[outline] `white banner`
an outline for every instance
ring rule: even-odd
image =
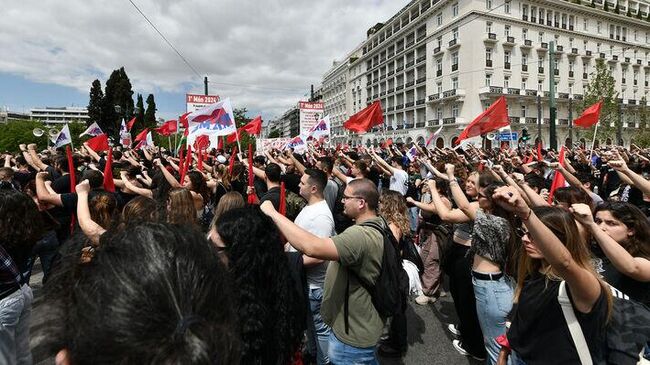
[[[260,138],[256,139],[256,151],[268,151],[274,149],[281,149],[291,141],[291,138],[287,137],[281,138],[270,138],[262,139]]]
[[[217,148],[218,144],[218,137],[230,135],[236,131],[234,116],[229,98],[222,101],[209,105],[192,113],[187,116],[189,127],[189,132],[187,138],[187,145],[193,145],[196,138],[202,135],[208,135],[211,142],[209,148]]]
[[[186,112],[194,112],[207,106],[216,103],[220,101],[220,96],[216,95],[208,95],[190,94],[186,94]]]
[[[299,102],[300,116],[300,135],[308,135],[311,129],[323,118],[324,104],[323,102],[304,102]]]

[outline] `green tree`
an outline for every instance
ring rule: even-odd
[[[146,100],[147,106],[146,110],[144,114],[144,128],[156,128],[156,115],[155,117],[156,110],[156,106],[154,96],[153,94],[149,94]]]
[[[39,150],[43,150],[53,143],[48,142],[49,132],[52,128],[56,128],[57,132],[61,130],[62,126],[58,125],[56,127],[48,126],[39,121],[23,120],[9,122],[5,124],[0,124],[0,151],[19,152],[19,144],[23,143],[27,144],[32,143],[36,143]],[[86,124],[80,121],[76,121],[68,124],[72,138],[74,147],[78,148],[81,144],[82,140],[78,136],[87,128]],[[35,137],[32,131],[36,128],[42,129],[45,133],[40,137]],[[86,136],[84,140],[88,138]]]
[[[615,89],[615,81],[610,71],[602,59],[597,59],[595,71],[590,74],[590,80],[585,89],[582,103],[579,108],[579,113],[581,113],[588,107],[596,103],[602,99],[603,103],[600,114],[597,139],[602,140],[610,138],[615,142],[616,132],[617,128],[622,127],[620,117],[619,110],[618,93]],[[582,137],[592,141],[595,127],[592,127],[578,137],[578,139]]]
[[[270,132],[268,138],[278,138],[280,137],[280,133],[279,130],[274,130]]]
[[[639,130],[635,134],[633,139],[634,143],[641,147],[650,147],[650,112],[647,106],[647,100],[644,96],[640,102],[640,106],[638,110]]]
[[[250,122],[253,118],[249,118],[245,115],[248,113],[247,108],[237,108],[233,110],[235,121],[237,128],[239,128],[245,125]],[[239,138],[242,149],[247,149],[249,143],[253,145],[253,149],[255,149],[256,143],[256,137],[245,132],[239,134]],[[228,145],[228,151],[232,146],[236,145],[236,142]]]
[[[141,94],[137,94],[137,100],[136,104],[135,113],[136,121],[131,131],[132,135],[134,136],[145,128],[144,120],[145,118],[145,111],[143,99]]]
[[[132,119],[134,107],[132,85],[123,67],[113,71],[106,83],[104,95],[104,101],[102,109],[102,119],[103,123],[106,127],[106,129],[100,124],[103,130],[112,135],[117,137],[122,118],[127,120]]]
[[[97,78],[92,83],[89,95],[89,103],[87,108],[88,110],[89,119],[87,122],[88,127],[91,123],[97,122],[98,124],[102,122],[102,106],[104,95],[101,87],[101,83]]]

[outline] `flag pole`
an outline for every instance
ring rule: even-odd
[[[240,152],[242,151],[239,137],[238,129],[236,127],[236,135],[238,148]]]
[[[597,133],[599,122],[597,122],[595,126],[594,134],[592,144],[592,148],[590,154],[589,163],[591,166],[591,161],[594,153],[595,145],[595,144]]]

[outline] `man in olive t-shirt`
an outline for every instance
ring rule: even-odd
[[[343,194],[344,214],[355,220],[356,224],[335,237],[320,238],[302,229],[276,211],[270,202],[264,202],[261,206],[262,211],[271,218],[291,245],[308,256],[331,261],[326,274],[321,312],[322,318],[332,329],[329,341],[329,349],[330,361],[335,364],[378,364],[374,351],[385,324],[385,319],[381,318],[372,303],[371,296],[359,283],[358,276],[370,283],[374,283],[379,275],[383,256],[383,236],[373,228],[358,225],[369,220],[383,225],[385,221],[377,216],[379,196],[376,186],[369,179],[358,179],[350,182],[346,187]],[[346,286],[349,279],[348,332],[345,328],[344,306]]]

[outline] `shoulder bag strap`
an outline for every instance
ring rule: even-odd
[[[558,294],[558,301],[560,305],[568,327],[571,336],[575,346],[582,365],[592,365],[593,363],[585,338],[579,323],[576,318],[574,310],[566,290],[566,282],[562,281],[560,284]]]

